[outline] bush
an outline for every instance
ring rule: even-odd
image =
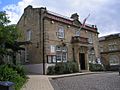
[[[57,63],[55,66],[55,74],[63,74],[65,71],[65,67],[66,63]]]
[[[79,72],[78,64],[75,62],[69,62],[69,64],[71,67],[73,73]]]
[[[65,63],[61,62],[62,63],[58,63],[54,66],[52,66],[48,67],[48,72],[46,73],[50,75],[55,74],[67,74],[72,73],[79,72],[78,64],[75,62],[69,62]]]
[[[104,68],[101,64],[97,64],[89,63],[89,70],[92,71],[103,71],[104,69]]]
[[[18,65],[16,66],[11,66],[16,72],[17,70],[17,72],[21,77],[26,78],[26,73],[24,68],[22,67],[24,66]]]
[[[16,84],[15,85],[14,88],[15,86],[15,90],[20,90],[20,89],[24,84],[26,82],[27,78],[23,78],[23,77],[19,75],[21,74],[18,74],[16,70],[15,70],[11,67],[10,67],[7,65],[4,65],[0,66],[0,81],[10,81]]]
[[[55,68],[54,70],[55,66],[49,66],[47,72],[48,76],[49,75],[55,74]]]
[[[72,62],[67,62],[65,66],[66,66],[65,69],[64,73],[67,73],[65,74],[70,73],[74,73],[79,72],[78,64],[75,62],[74,62],[70,61]]]

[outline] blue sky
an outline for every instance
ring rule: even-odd
[[[119,24],[120,19],[120,15],[119,17],[120,11],[120,0],[0,0],[0,10],[2,11],[6,11],[11,21],[11,24],[16,24],[18,21],[23,12],[24,8],[29,5],[32,5],[34,7],[46,7],[47,9],[65,16],[70,17],[72,13],[76,13],[76,11],[79,15],[80,20],[82,23],[84,19],[90,12],[90,17],[88,19],[86,23],[90,24],[94,24],[97,25],[98,29],[100,33],[99,36],[102,36],[116,33],[120,33],[120,28],[119,30],[120,22]]]
[[[3,10],[1,9],[7,5],[11,4],[15,4],[21,0],[0,0],[0,10]]]

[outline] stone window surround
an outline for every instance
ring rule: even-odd
[[[58,27],[57,37],[60,39],[63,39],[65,36],[65,31],[63,26],[59,26],[61,27]]]
[[[26,41],[30,41],[32,38],[32,31],[30,29],[26,31]]]

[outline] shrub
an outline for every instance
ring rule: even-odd
[[[66,63],[66,67],[64,72],[67,74],[68,73],[74,73],[79,72],[78,65],[76,62],[73,62],[71,61]]]
[[[73,73],[78,72],[79,72],[78,64],[75,62],[69,62],[69,63],[72,68],[71,68]]]
[[[55,68],[54,70],[55,66],[49,66],[47,72],[48,76],[49,75],[55,74]]]
[[[67,64],[63,63],[57,63],[55,66],[55,74],[63,74],[65,71],[65,65]]]
[[[23,78],[23,77],[19,75],[21,74],[18,74],[16,70],[15,70],[11,67],[10,67],[7,65],[4,65],[0,66],[0,81],[10,81],[16,84],[15,85],[14,88],[15,86],[15,90],[20,90],[20,89],[24,84],[26,82],[27,78]]]
[[[48,73],[46,73],[50,75],[55,74],[67,74],[72,73],[79,72],[78,66],[79,65],[75,62],[70,61],[72,62],[68,62],[64,63],[63,62],[59,63],[55,64],[57,65],[50,67],[52,66],[48,67]]]
[[[103,71],[104,69],[104,68],[101,64],[97,64],[89,63],[89,70],[92,71]]]
[[[24,68],[22,67],[24,66],[19,65],[17,66],[13,66],[13,68],[16,72],[17,70],[17,72],[21,77],[26,78],[26,73]]]

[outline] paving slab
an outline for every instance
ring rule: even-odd
[[[54,89],[51,84],[47,76],[45,75],[29,75],[29,77],[28,75],[29,79],[27,83],[23,86],[22,90],[54,90]]]

